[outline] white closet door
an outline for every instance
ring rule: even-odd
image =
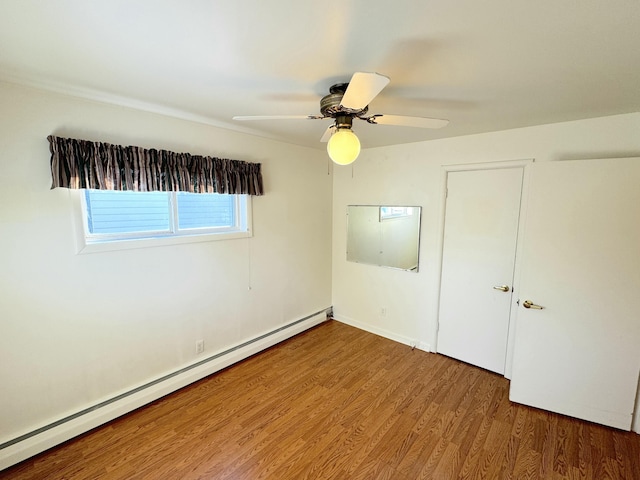
[[[627,430],[631,424],[640,366],[640,159],[591,160],[537,163],[533,165],[525,229],[520,304],[518,310],[510,397],[513,401]],[[533,308],[524,308],[526,299],[533,303]]]
[[[523,167],[506,168],[448,172],[447,178],[447,196],[446,203],[437,352],[504,375],[508,335],[517,237],[523,174]]]

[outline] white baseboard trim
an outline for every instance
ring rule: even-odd
[[[376,327],[370,325],[345,316],[335,314],[334,312],[333,318],[340,322],[382,337],[395,341],[426,352],[431,352],[431,348],[429,344],[421,341],[397,334],[388,330]]]
[[[0,471],[24,460],[160,398],[285,340],[325,321],[330,307],[253,338],[192,364],[159,377],[96,405],[92,405],[71,415],[48,424],[0,445]]]

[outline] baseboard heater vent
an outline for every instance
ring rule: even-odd
[[[23,442],[92,413],[114,404],[158,385],[207,365],[253,345],[261,347],[253,351],[246,352],[246,355],[234,359],[227,364],[221,366],[215,370],[192,379],[174,389],[160,394],[156,397],[142,404],[146,404],[231,365],[245,358],[291,337],[329,318],[328,312],[332,312],[332,306],[324,309],[297,320],[208,357],[202,360],[175,371],[82,410],[0,444],[0,470],[53,446],[60,441],[47,445],[37,451],[32,451],[26,456],[21,455],[12,462],[5,464],[6,458],[2,459],[1,451]],[[301,328],[301,324],[319,316],[324,315],[316,321]],[[125,411],[97,424],[100,425],[129,412]],[[62,440],[62,442],[84,432],[80,431]],[[295,325],[300,327],[294,330]],[[95,428],[96,424],[88,429]],[[140,406],[135,406],[131,411]]]

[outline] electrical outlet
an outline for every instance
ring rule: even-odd
[[[381,307],[380,312],[381,316],[386,316],[387,311],[386,307]]]
[[[204,340],[200,340],[196,341],[196,354],[200,354],[204,352]]]

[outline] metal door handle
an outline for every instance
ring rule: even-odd
[[[544,307],[539,305],[537,305],[528,300],[526,300],[523,302],[523,306],[528,309],[544,309]]]
[[[510,289],[509,286],[505,285],[501,285],[499,286],[494,286],[493,289],[502,291],[503,292],[509,292]]]

